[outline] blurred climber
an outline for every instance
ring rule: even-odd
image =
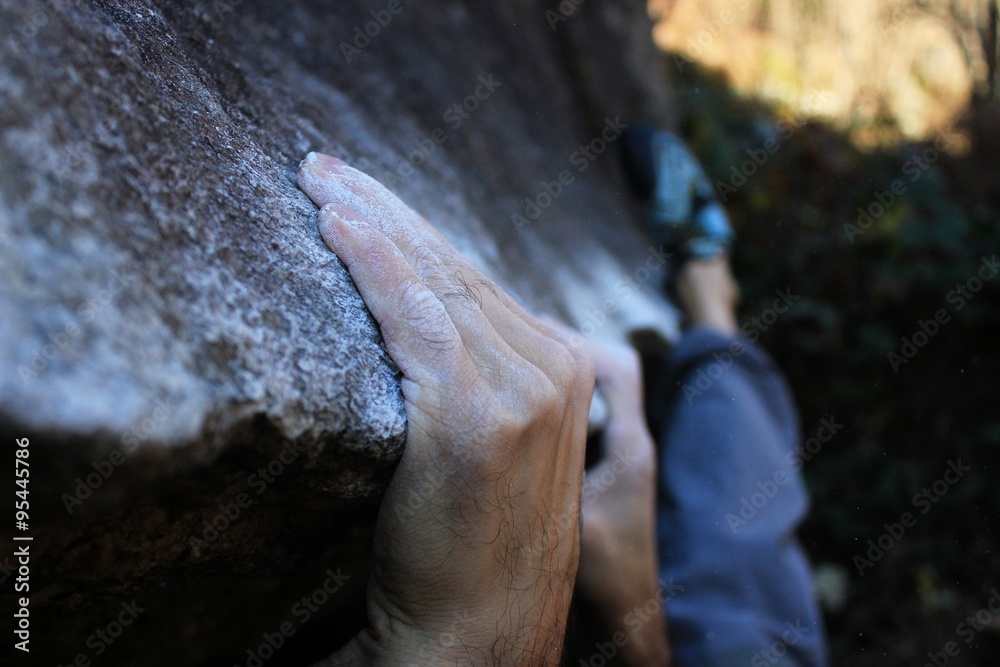
[[[670,639],[678,667],[775,666],[823,666],[829,664],[824,629],[812,591],[809,566],[794,534],[809,505],[796,454],[799,440],[798,417],[785,380],[769,356],[754,344],[758,333],[738,325],[735,313],[740,291],[729,267],[728,252],[734,236],[727,218],[697,160],[678,138],[663,130],[635,122],[623,138],[628,175],[638,193],[649,198],[651,233],[677,253],[679,270],[671,285],[687,317],[687,331],[670,353],[668,377],[674,391],[659,440],[657,535],[661,581],[671,582],[678,590],[669,603]]]

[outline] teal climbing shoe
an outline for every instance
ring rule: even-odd
[[[631,183],[639,195],[650,200],[648,224],[655,239],[677,254],[681,263],[688,259],[711,259],[725,253],[733,243],[735,236],[726,212],[716,197],[711,184],[698,161],[682,141],[672,133],[644,123],[633,123],[626,131],[623,140],[626,169]]]

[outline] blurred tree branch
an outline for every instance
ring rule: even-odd
[[[1000,0],[950,0],[947,4],[930,0],[916,0],[915,5],[927,15],[943,22],[954,35],[960,46],[972,79],[979,82],[974,97],[981,98],[996,99],[999,85],[997,68],[1000,40]],[[977,72],[977,51],[981,57],[986,71]],[[979,44],[970,44],[974,35]]]
[[[989,95],[991,100],[996,100],[1000,83],[998,79],[997,63],[998,57],[998,48],[1000,48],[1000,0],[994,0],[989,7],[989,19],[986,33],[984,40],[988,71]]]

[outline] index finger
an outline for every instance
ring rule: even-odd
[[[379,325],[389,354],[406,378],[421,384],[433,376],[453,377],[469,359],[461,338],[443,305],[413,270],[400,250],[390,239],[359,216],[343,208],[330,205],[321,210],[319,223],[324,237],[347,267],[362,298]]]

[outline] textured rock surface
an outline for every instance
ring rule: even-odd
[[[597,335],[615,336],[636,325],[673,333],[673,312],[641,267],[651,256],[637,225],[639,206],[627,196],[613,146],[592,161],[578,152],[620,118],[669,119],[669,100],[642,2],[584,3],[559,22],[545,15],[556,3],[401,2],[273,3],[224,0],[198,3],[0,1],[0,23],[8,31],[0,49],[0,429],[6,441],[31,438],[33,658],[40,664],[70,664],[79,653],[105,664],[245,664],[262,637],[289,622],[295,636],[269,664],[297,664],[328,651],[359,622],[367,559],[365,529],[403,444],[405,424],[396,376],[374,326],[345,271],[317,236],[314,207],[295,186],[295,165],[311,149],[338,154],[388,183],[531,308],[560,314]],[[109,648],[91,633],[108,625],[133,598],[145,610]],[[342,589],[307,614],[293,605],[339,571],[349,578]],[[541,215],[517,229],[511,215],[524,212],[526,199],[540,204]],[[573,180],[551,201],[542,183],[558,181],[562,171]],[[9,574],[0,599],[12,607]]]

